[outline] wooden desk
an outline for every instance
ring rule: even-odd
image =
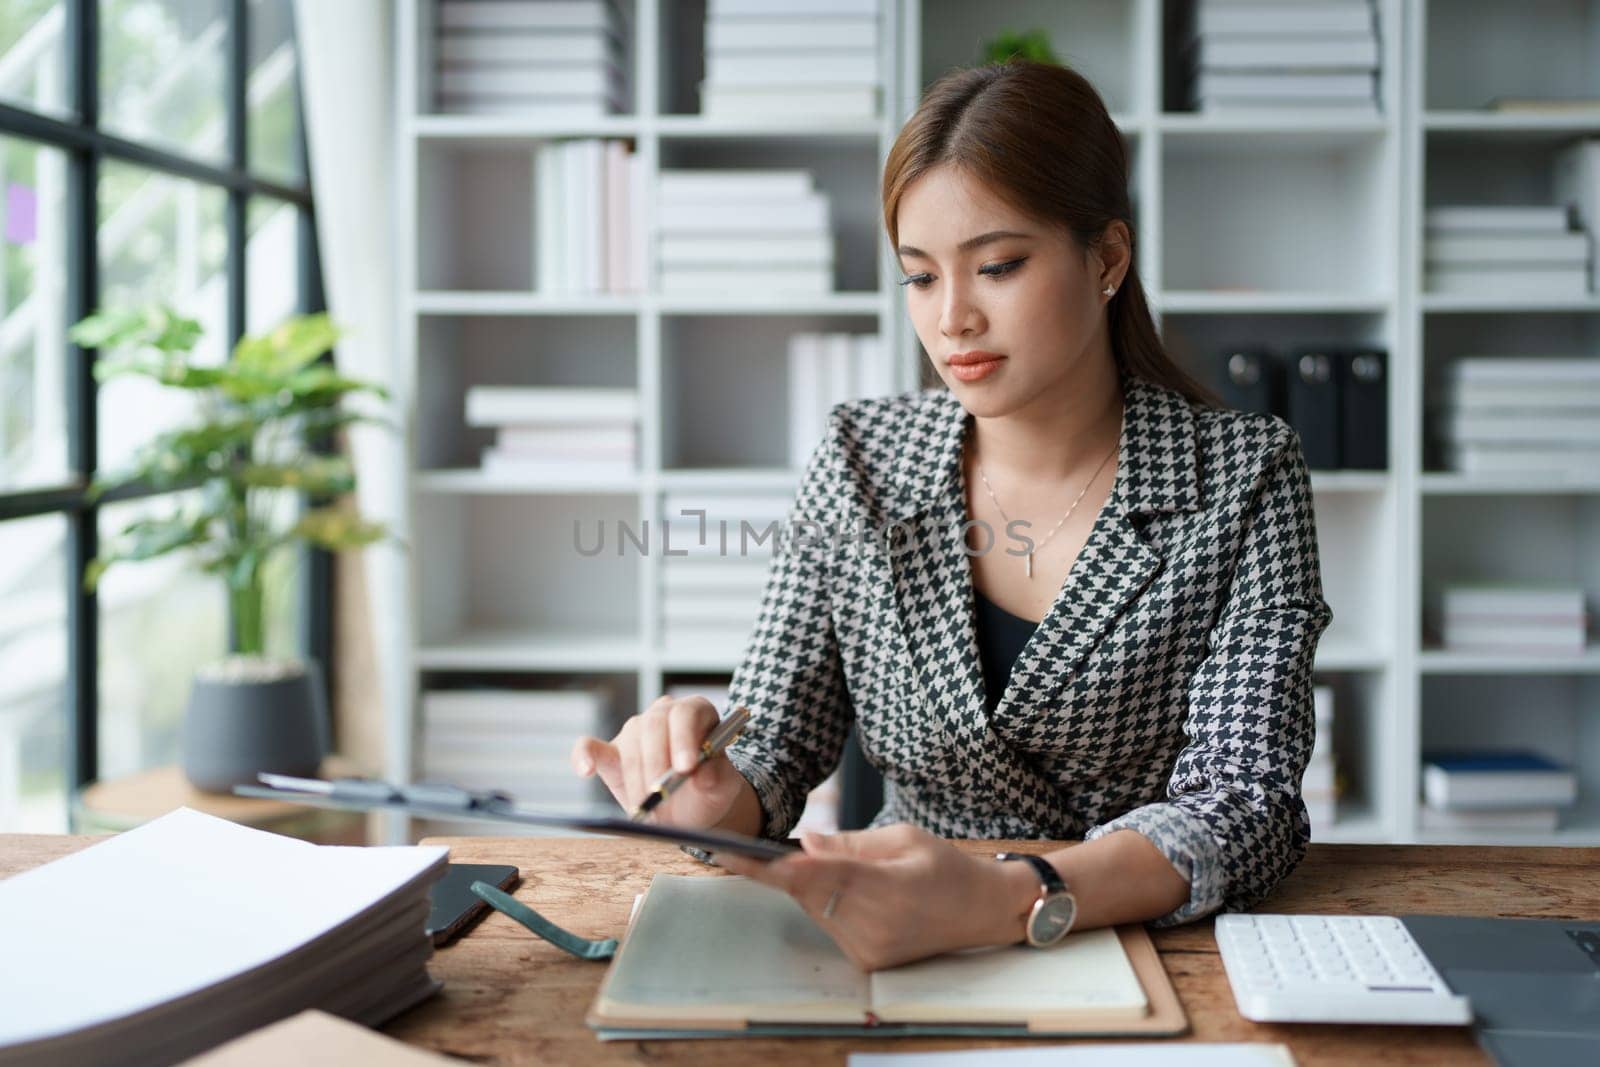
[[[493,912],[461,940],[437,952],[429,968],[446,986],[441,994],[390,1023],[384,1031],[402,1040],[481,1063],[508,1064],[766,1063],[841,1064],[850,1050],[900,1050],[1014,1045],[1018,1042],[944,1039],[865,1040],[789,1039],[599,1043],[582,1022],[605,966],[575,959],[538,939],[504,916]],[[1422,913],[1588,919],[1600,918],[1600,849],[1319,845],[1261,910],[1294,913]],[[1488,1065],[1465,1029],[1253,1024],[1237,1015],[1208,922],[1152,933],[1188,1015],[1192,1032],[1183,1040],[1283,1042],[1291,1047],[1300,1065]],[[644,889],[654,871],[717,875],[671,848],[606,839],[458,838],[433,841],[450,845],[456,862],[514,862],[524,875],[516,894],[555,921],[586,936],[620,935],[634,895]],[[0,878],[90,845],[96,838],[41,835],[0,835]],[[995,843],[969,844],[975,851],[994,851]]]

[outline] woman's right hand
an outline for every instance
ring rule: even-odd
[[[598,774],[622,808],[631,814],[668,769],[695,773],[653,810],[656,821],[691,828],[712,828],[728,816],[746,783],[725,754],[719,754],[695,769],[702,742],[720,719],[711,701],[699,696],[676,699],[662,695],[641,714],[629,718],[610,743],[587,735],[576,742],[571,754],[572,767],[582,777]]]

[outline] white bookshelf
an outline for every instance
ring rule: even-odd
[[[618,0],[629,25],[634,113],[574,124],[431,112],[431,0],[402,0],[398,53],[399,337],[418,401],[409,480],[417,643],[407,673],[418,682],[503,676],[605,679],[639,707],[679,679],[726,679],[740,648],[673,644],[658,631],[659,555],[629,555],[592,568],[572,550],[570,523],[654,518],[664,492],[790,493],[798,475],[787,465],[784,340],[793,331],[879,332],[893,348],[902,389],[922,381],[922,354],[906,319],[877,208],[882,159],[924,87],[950,66],[975,62],[979,43],[1001,28],[1045,28],[1059,54],[1098,86],[1128,143],[1142,277],[1170,350],[1188,360],[1246,340],[1277,349],[1305,341],[1373,344],[1389,351],[1389,470],[1313,473],[1325,592],[1336,616],[1317,653],[1317,675],[1337,688],[1336,748],[1351,788],[1321,840],[1388,842],[1444,840],[1418,831],[1419,753],[1425,744],[1515,741],[1580,763],[1580,805],[1545,843],[1600,843],[1600,649],[1570,659],[1464,656],[1429,647],[1423,621],[1438,583],[1459,578],[1554,578],[1580,582],[1600,605],[1600,479],[1472,478],[1431,465],[1423,395],[1432,375],[1461,353],[1511,348],[1600,357],[1600,298],[1497,302],[1422,292],[1422,209],[1441,198],[1491,202],[1538,198],[1543,169],[1561,144],[1600,133],[1600,115],[1525,116],[1476,110],[1491,96],[1600,95],[1600,0],[1377,0],[1383,56],[1376,118],[1208,116],[1170,108],[1171,38],[1189,6],[1176,0],[884,0],[882,119],[756,123],[699,116],[704,3],[692,0]],[[667,167],[807,167],[834,202],[838,292],[818,297],[549,296],[532,289],[530,153],[541,140],[590,137],[632,139],[650,176]],[[491,477],[475,469],[483,437],[460,420],[465,388],[478,383],[637,387],[642,398],[641,463],[637,476],[579,485]],[[417,691],[388,698],[388,728],[413,737]],[[410,754],[387,773],[410,777]],[[639,220],[650,262],[649,218]]]

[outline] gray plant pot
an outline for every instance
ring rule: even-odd
[[[315,777],[328,748],[326,699],[320,666],[315,663],[285,663],[237,658],[198,671],[193,682],[179,737],[184,775],[198,790],[229,793],[235,784],[254,784],[259,772]]]

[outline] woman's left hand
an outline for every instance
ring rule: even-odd
[[[1023,937],[1023,917],[1038,891],[1038,879],[1027,866],[968,855],[942,839],[911,825],[901,824],[877,829],[828,835],[808,833],[801,836],[802,853],[767,862],[726,853],[716,856],[719,866],[790,894],[857,966],[867,972],[958,949],[1015,942]]]

